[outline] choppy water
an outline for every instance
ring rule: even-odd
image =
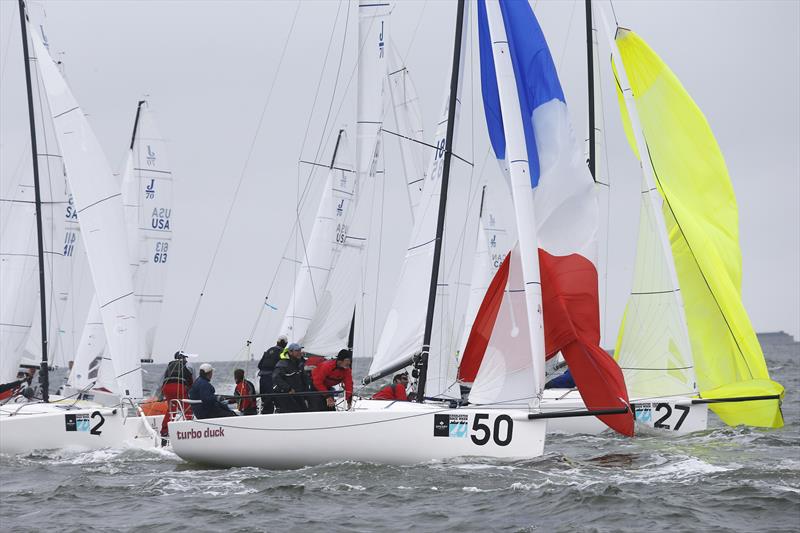
[[[268,531],[480,530],[513,531],[799,531],[800,526],[800,344],[781,336],[761,335],[771,375],[788,389],[783,408],[786,426],[779,430],[722,427],[711,414],[713,429],[681,438],[596,436],[548,436],[545,456],[534,461],[516,462],[461,460],[402,467],[352,463],[331,464],[292,471],[272,471],[253,468],[207,469],[184,463],[167,450],[110,450],[90,452],[49,452],[20,457],[2,457],[0,467],[0,530],[29,531],[55,527],[62,531],[182,531],[189,527],[196,530]],[[219,364],[217,375],[224,376],[238,364]],[[154,366],[147,379],[156,382],[164,366]],[[222,394],[231,380],[221,380],[216,389]]]

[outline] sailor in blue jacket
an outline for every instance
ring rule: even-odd
[[[230,410],[227,404],[221,402],[216,398],[215,389],[210,382],[214,369],[210,364],[205,363],[199,366],[199,377],[194,382],[188,394],[190,400],[199,400],[203,403],[196,404],[192,403],[192,409],[195,419],[216,418],[220,417],[237,416],[234,412]]]

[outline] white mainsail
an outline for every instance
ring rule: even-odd
[[[117,380],[121,394],[138,398],[142,396],[141,369],[137,353],[139,335],[134,294],[128,266],[127,247],[121,195],[98,141],[72,94],[39,38],[32,33],[32,39],[59,143],[78,212],[93,278]]]
[[[136,266],[133,274],[135,297],[138,308],[140,331],[138,357],[151,358],[163,304],[165,282],[172,255],[173,191],[173,177],[168,158],[167,143],[159,131],[154,114],[147,101],[139,104],[138,120],[131,150],[131,163],[122,179],[122,198],[125,208],[131,264]]]
[[[684,395],[697,393],[690,339],[678,280],[663,213],[663,199],[657,189],[651,165],[641,163],[650,160],[626,72],[613,36],[601,11],[612,52],[613,63],[618,83],[621,88],[639,153],[642,175],[640,222],[632,291],[626,307],[615,356],[624,374],[630,397],[643,397]]]
[[[407,249],[391,307],[389,311],[368,374],[377,374],[409,358],[423,349],[423,340],[433,264],[437,224],[441,192],[450,99],[450,81],[448,77],[442,110],[435,135],[433,156],[429,165],[419,202],[416,211]],[[457,370],[456,347],[449,353],[450,339],[457,333],[453,329],[459,325],[449,316],[442,320],[436,319],[449,311],[445,287],[440,286],[437,291],[434,319],[435,326],[431,338],[426,380],[426,396],[435,396],[445,394],[457,388],[456,375]],[[454,119],[457,125],[461,107],[460,96],[463,68],[459,68],[458,92],[455,99]],[[460,59],[463,64],[465,41],[462,38]],[[458,128],[454,128],[453,146],[456,146]],[[439,280],[444,278],[444,269],[440,269]]]

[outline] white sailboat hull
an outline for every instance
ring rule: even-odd
[[[66,405],[34,403],[28,404],[8,404],[0,407],[0,454],[25,454],[37,450],[65,449],[86,450],[129,446],[144,447],[155,447],[159,444],[154,437],[158,432],[162,419],[162,415],[145,417],[146,422],[135,413],[129,413],[122,407],[111,408],[99,406],[70,407]]]
[[[169,426],[170,442],[175,453],[187,461],[222,467],[249,466],[278,469],[293,468],[338,461],[352,461],[401,465],[466,456],[474,456],[504,459],[526,459],[541,456],[543,452],[546,424],[542,421],[527,420],[527,410],[462,408],[456,409],[406,402],[379,402],[386,405],[383,409],[376,403],[373,408],[347,411],[274,414],[171,422]]]
[[[635,430],[637,434],[668,434],[681,435],[707,429],[708,406],[704,404],[692,405],[690,397],[675,397],[665,398],[631,398],[630,403],[635,409]],[[587,410],[578,390],[572,389],[546,389],[540,407],[542,412],[566,412]],[[590,416],[569,418],[556,418],[548,419],[548,431],[553,433],[572,434],[597,434],[609,429],[598,418]]]

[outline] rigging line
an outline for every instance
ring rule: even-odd
[[[315,155],[314,160],[318,159],[324,143],[324,133],[327,129],[331,114],[341,73],[341,68],[344,56],[346,42],[349,24],[349,18],[350,2],[347,2],[347,11],[345,15],[345,25],[342,40],[342,45],[338,62],[336,76],[334,80],[333,90],[322,130],[323,133],[320,139]],[[308,247],[303,234],[302,227],[300,223],[300,211],[298,206],[296,212],[297,222],[305,259],[308,265]],[[309,275],[310,284],[315,304],[318,304],[317,289],[314,284],[313,276]],[[312,174],[316,168],[312,167],[309,172],[309,177],[306,182],[307,186],[310,183]],[[331,45],[333,41],[333,33],[331,36]],[[325,69],[323,64],[322,76]],[[338,20],[338,9],[336,20]],[[340,1],[339,9],[342,6]],[[334,31],[336,25],[334,21]]]
[[[752,370],[736,335],[733,331],[732,327],[715,293],[712,289],[705,272],[702,269],[692,246],[688,239],[668,198],[667,194],[664,192],[660,195],[667,207],[675,222],[675,224],[680,232],[703,280],[717,307],[734,342],[741,358],[744,362],[746,368],[750,375],[751,379],[755,378]],[[653,161],[649,146],[645,138],[645,144],[647,148],[650,164],[656,181],[661,191],[665,191]]]
[[[402,64],[406,64],[406,57],[409,55],[413,45],[423,18],[425,10],[428,4],[428,0],[425,0],[410,40],[406,52],[403,57],[401,57]]]
[[[558,66],[559,73],[562,70],[563,64],[567,50],[567,46],[571,32],[572,24],[575,12],[575,9],[578,3],[578,0],[575,0],[572,5],[572,9],[570,15],[567,27],[567,33],[565,37],[564,42],[562,49],[562,52]]]
[[[48,316],[52,318],[48,323],[44,325],[48,331],[48,338],[54,338],[52,329],[56,321],[53,315],[56,302],[55,291],[53,284],[54,274],[54,258],[52,254],[47,254],[45,258],[47,265],[46,273],[48,278],[47,295],[49,296],[48,303]],[[44,110],[47,109],[49,114],[51,113],[49,106],[45,107],[42,91],[42,84],[41,73],[37,67],[36,72],[36,95],[38,99],[40,114],[39,120],[42,127],[38,130],[41,134],[42,142],[44,146],[44,153],[49,154],[48,138]],[[47,184],[47,188],[51,200],[55,198],[53,187],[53,179],[50,167],[50,162],[46,160],[45,164]],[[56,228],[54,222],[49,225],[50,240],[49,245],[51,253],[56,242],[55,235]],[[53,205],[47,205],[44,209],[50,212],[51,217],[56,220],[55,210]],[[49,354],[52,346],[48,343],[47,349]],[[33,60],[38,62],[38,57],[32,56]],[[41,205],[39,209],[43,208]]]
[[[614,18],[615,22],[615,26],[618,28],[619,27],[619,23],[615,12],[614,5],[612,0],[609,0],[609,4],[610,4],[612,10],[612,14]]]
[[[391,131],[385,128],[381,128],[381,132],[387,133],[398,137],[424,146],[430,148],[438,150],[439,147],[401,134],[396,132]],[[455,153],[456,152],[451,152],[452,156],[460,160],[471,167],[474,166],[474,163],[469,161]]]
[[[16,21],[14,17],[9,17],[9,23],[8,28],[6,31],[6,35],[8,36],[6,40],[5,50],[3,54],[3,60],[2,69],[0,69],[0,80],[2,80],[4,75],[5,69],[8,62],[7,59],[11,41],[13,28]]]
[[[256,127],[242,170],[227,212],[221,233],[218,240],[204,281],[183,340],[181,344],[181,349],[185,348],[193,329],[200,305],[211,275],[235,205],[249,162],[254,150],[266,111],[269,105],[273,91],[291,39],[302,3],[298,2],[289,30],[282,49],[276,70]]]
[[[298,177],[296,193],[298,196],[298,202],[296,208],[297,215],[293,223],[291,233],[284,246],[282,257],[285,257],[292,243],[296,243],[296,234],[299,229],[299,211],[303,209],[304,202],[310,188],[310,182],[314,169],[312,165],[302,196],[300,196],[299,187],[299,175]],[[321,80],[333,42],[333,38],[341,6],[340,0],[337,10],[337,15],[335,19],[328,45],[328,47],[321,71],[320,81],[317,85],[317,89],[305,133],[300,152],[302,158],[302,153],[304,149],[313,116],[313,109],[315,108],[321,85]],[[267,292],[264,298],[264,302],[260,305],[259,310],[249,336],[251,342],[257,330],[264,312],[264,308],[268,306],[268,301],[278,277],[283,260],[281,260],[278,265],[268,287]],[[346,38],[346,24],[345,31],[345,35],[343,39],[343,51]],[[296,279],[297,266],[293,270]],[[299,161],[298,163],[298,175],[300,174]],[[336,85],[338,85],[338,73],[337,76],[337,81]],[[348,16],[349,14],[349,3],[348,5]],[[319,159],[316,156],[314,160]],[[317,156],[319,152],[318,147]]]
[[[612,194],[610,161],[609,157],[606,130],[606,123],[603,86],[603,68],[598,68],[593,70],[597,72],[598,80],[598,88],[600,95],[600,105],[598,106],[600,111],[600,136],[602,140],[605,168],[605,185],[599,180],[597,182],[607,187],[606,216],[606,232],[605,247],[604,270],[604,287],[603,332],[606,332],[608,328],[608,269],[610,253],[611,215]],[[599,46],[593,46],[597,66],[600,65],[599,50]],[[593,35],[597,36],[597,30],[594,28]]]

